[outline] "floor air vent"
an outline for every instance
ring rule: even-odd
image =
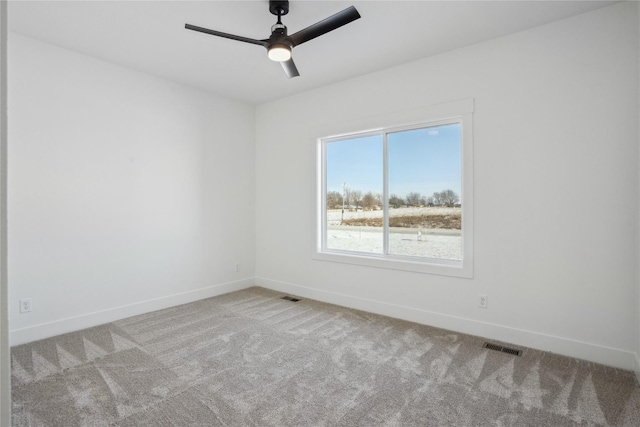
[[[509,354],[516,356],[521,356],[522,354],[522,350],[515,349],[501,346],[496,344],[485,342],[482,347],[483,348],[484,348]]]
[[[289,296],[284,296],[280,298],[288,301],[295,302],[301,301],[300,300],[300,299]]]

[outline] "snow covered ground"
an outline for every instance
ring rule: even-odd
[[[390,254],[407,256],[414,256],[453,260],[462,260],[462,238],[460,230],[423,229],[403,228],[391,228],[389,239],[389,248]],[[328,249],[355,251],[369,253],[383,253],[383,236],[382,227],[341,226],[340,222],[342,214],[341,210],[329,210],[327,214],[327,245]],[[430,214],[445,214],[460,213],[460,208],[399,208],[390,210],[390,216]],[[358,212],[344,212],[344,219],[382,217],[382,211],[360,211]],[[421,236],[417,235],[420,230]]]

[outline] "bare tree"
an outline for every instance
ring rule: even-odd
[[[358,190],[349,190],[349,195],[350,203],[356,204],[355,205],[357,209],[360,206],[362,198],[362,191]]]
[[[412,193],[407,194],[406,199],[407,205],[410,206],[419,206],[421,197],[420,193],[414,192],[410,192]]]
[[[383,202],[382,203],[383,197],[382,193],[375,193],[376,203],[377,206],[380,207],[382,206]]]
[[[389,200],[389,205],[395,208],[397,208],[404,205],[404,201],[395,194],[391,194]]]
[[[440,192],[434,192],[432,196],[431,197],[434,206],[439,206],[443,204],[443,203]]]
[[[452,207],[458,203],[460,199],[458,195],[452,190],[448,189],[441,192],[440,193],[441,204],[443,204],[448,207]]]
[[[368,192],[363,196],[362,201],[362,205],[364,209],[373,210],[373,209],[377,204],[377,199],[375,195],[371,192]]]
[[[337,207],[341,207],[343,202],[343,197],[341,193],[337,191],[331,191],[327,193],[327,199],[326,197],[327,204],[327,208],[330,209],[334,209]]]

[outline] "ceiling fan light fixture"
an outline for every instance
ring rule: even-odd
[[[268,57],[273,61],[279,62],[283,62],[287,61],[291,59],[291,48],[284,44],[274,44],[268,48]]]

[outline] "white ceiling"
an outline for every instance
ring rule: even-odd
[[[289,80],[278,63],[270,62],[263,47],[186,30],[186,23],[257,39],[267,38],[277,18],[268,12],[268,0],[226,1],[22,1],[9,1],[9,30],[117,64],[211,92],[228,98],[259,104],[365,74],[522,30],[609,5],[613,1],[482,1],[406,1],[396,0],[374,1],[324,1],[292,0],[289,13],[282,20],[292,34],[351,5],[357,8],[363,18],[295,48],[293,56],[301,76]]]

